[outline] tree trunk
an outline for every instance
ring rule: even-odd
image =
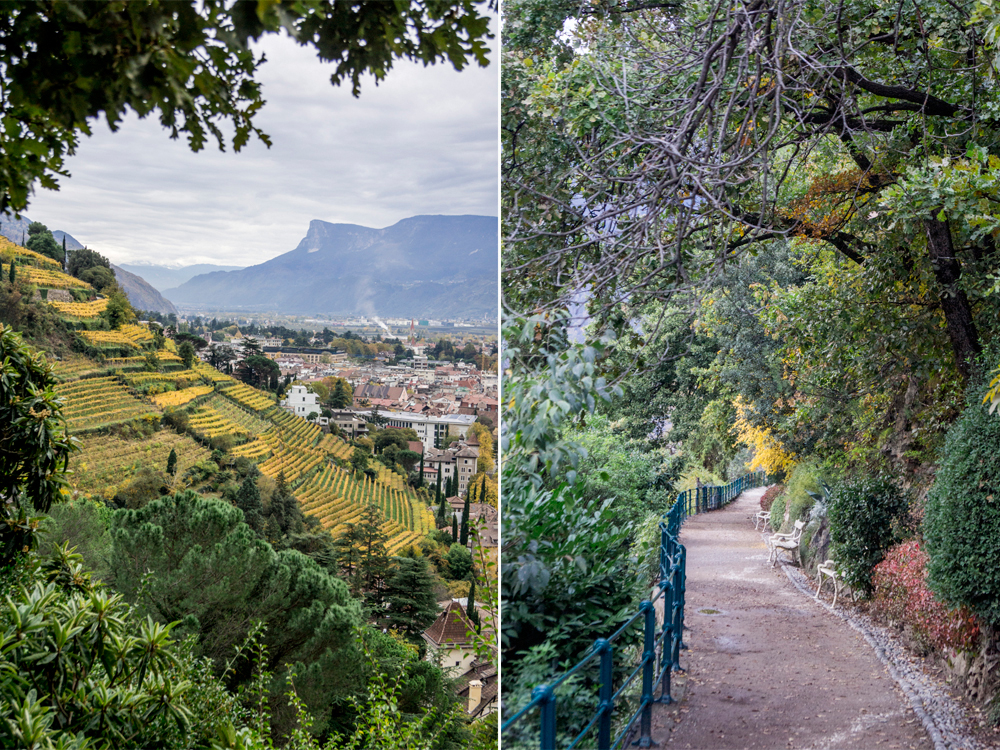
[[[967,381],[972,369],[975,358],[982,350],[979,338],[967,296],[957,285],[961,272],[961,267],[955,253],[948,222],[927,218],[924,222],[928,243],[928,252],[939,287],[940,304],[945,316],[948,334],[954,350],[957,367],[963,381]]]

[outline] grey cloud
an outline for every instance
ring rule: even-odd
[[[289,40],[272,38],[263,46],[268,58],[261,75],[267,102],[257,122],[274,140],[271,150],[254,141],[240,153],[220,152],[213,146],[193,155],[184,140],[172,141],[155,120],[127,119],[114,135],[100,122],[67,165],[72,175],[58,192],[39,190],[26,212],[31,218],[66,231],[118,262],[255,264],[293,248],[305,234],[310,219],[384,227],[408,216],[427,213],[496,215],[498,198],[498,64],[456,72],[449,67],[399,64],[377,88],[370,79],[358,99],[329,83],[329,68]]]

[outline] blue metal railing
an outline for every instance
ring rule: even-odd
[[[680,652],[683,648],[684,606],[686,575],[686,549],[677,539],[686,517],[724,507],[747,489],[761,486],[767,480],[763,471],[746,475],[724,486],[704,486],[682,492],[660,521],[659,587],[656,595],[640,604],[638,610],[608,638],[598,639],[578,663],[551,682],[534,687],[530,701],[502,724],[502,735],[537,708],[539,715],[539,750],[556,750],[556,689],[597,659],[599,663],[599,702],[583,729],[567,744],[565,750],[572,750],[597,726],[597,750],[609,750],[620,747],[639,721],[638,747],[651,747],[652,705],[657,702],[671,703],[671,671],[680,669]],[[614,669],[615,641],[641,619],[643,628],[642,656],[636,668],[614,690]],[[622,696],[641,673],[641,695],[637,707],[612,740],[613,716]],[[662,626],[657,634],[656,604],[662,600],[663,611]]]

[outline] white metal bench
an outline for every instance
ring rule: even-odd
[[[835,560],[828,559],[817,567],[817,575],[819,579],[819,583],[816,594],[814,598],[818,598],[825,581],[824,577],[829,577],[833,582],[835,590],[832,606],[836,606],[836,602],[841,584],[839,570],[838,572]],[[852,602],[854,598],[854,594],[852,589]]]
[[[760,510],[753,517],[755,525],[755,530],[764,529],[770,524],[770,511]]]
[[[768,537],[767,544],[770,550],[769,562],[771,562],[773,568],[777,564],[779,553],[783,551],[790,554],[790,558],[793,553],[798,557],[799,544],[803,530],[806,524],[800,520],[795,522],[795,526],[793,532],[779,533],[775,533]]]

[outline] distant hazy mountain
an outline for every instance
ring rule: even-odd
[[[235,266],[204,264],[198,264],[176,268],[155,265],[135,264],[121,264],[121,267],[130,272],[139,275],[155,288],[161,291],[181,285],[196,276],[217,271],[241,270],[244,266]]]
[[[417,216],[383,229],[314,220],[297,248],[259,265],[236,271],[209,273],[195,277],[178,288],[163,290],[177,305],[207,310],[275,311],[281,313],[321,313],[396,316],[477,317],[496,312],[498,301],[498,221],[496,217],[467,216]]]
[[[119,284],[125,292],[132,306],[138,310],[154,311],[166,314],[178,312],[175,306],[152,286],[141,277],[125,270],[119,266],[112,264],[112,269]]]

